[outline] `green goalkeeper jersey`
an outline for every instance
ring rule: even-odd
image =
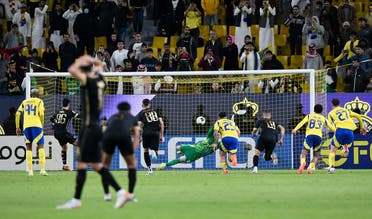
[[[198,142],[192,147],[194,147],[196,152],[200,154],[200,157],[203,157],[208,155],[214,152],[212,145],[214,142],[214,132],[213,127],[211,127],[208,132],[207,137],[206,139]]]

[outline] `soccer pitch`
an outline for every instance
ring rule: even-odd
[[[61,210],[55,210],[56,206],[72,198],[76,172],[49,172],[49,176],[45,177],[38,175],[36,171],[34,177],[28,177],[25,171],[6,171],[0,172],[0,218],[7,219],[21,218],[44,219],[68,219],[72,218],[103,219],[125,218],[162,219],[175,219],[231,218],[235,219],[246,218],[284,218],[288,219],[321,218],[359,218],[372,218],[372,170],[338,170],[332,175],[326,174],[326,170],[317,170],[311,175],[297,175],[295,170],[262,170],[256,175],[252,175],[246,170],[230,170],[230,175],[222,175],[222,170],[200,171],[167,171],[156,172],[151,176],[146,176],[144,171],[138,171],[135,192],[139,203],[129,203],[121,209],[113,209],[116,195],[110,187],[114,199],[110,202],[103,201],[103,191],[99,174],[89,171],[82,198],[83,204],[83,209]],[[113,174],[123,187],[127,190],[127,171],[114,171]]]

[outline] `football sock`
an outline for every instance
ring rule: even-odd
[[[254,155],[253,160],[253,166],[258,166],[259,156],[258,155]]]
[[[267,153],[265,153],[264,158],[265,161],[269,161],[272,160],[271,154]]]
[[[119,191],[121,188],[111,174],[108,170],[108,169],[104,167],[102,168],[98,171],[98,172],[104,180],[102,180],[106,182],[110,185],[116,190],[114,191]]]
[[[31,150],[27,150],[26,153],[26,157],[28,170],[32,170],[33,167],[32,162],[32,152]]]
[[[39,148],[38,151],[40,163],[40,168],[43,170],[45,170],[45,153],[44,148]]]
[[[103,186],[104,194],[108,194],[109,192],[109,185],[106,181],[104,177],[101,177],[102,185]]]
[[[329,167],[333,167],[335,163],[335,153],[331,152],[329,154]]]
[[[149,154],[149,152],[144,152],[144,159],[147,166],[147,167],[151,168],[151,160]]]
[[[301,166],[303,163],[306,163],[306,158],[301,158],[300,161]]]
[[[315,164],[316,163],[312,162],[310,163],[308,168],[312,169],[315,165]]]
[[[83,187],[84,184],[86,179],[86,169],[82,169],[84,170],[77,170],[76,184],[75,188],[75,192],[74,197],[75,199],[79,199],[80,200]]]
[[[61,156],[64,167],[67,163],[67,155],[66,151],[61,150],[63,151],[61,151]]]
[[[177,159],[175,159],[167,163],[166,162],[166,166],[172,166],[177,164],[181,162],[180,161],[178,157]]]
[[[134,188],[136,183],[136,169],[128,169],[128,176],[129,186],[128,191],[129,193],[133,193],[134,192]]]
[[[221,166],[223,170],[226,170],[227,169],[227,165],[226,162],[221,162]]]

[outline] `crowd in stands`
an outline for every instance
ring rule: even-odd
[[[141,71],[246,70],[300,68],[320,70],[327,69],[327,91],[332,92],[340,91],[359,92],[372,92],[372,64],[371,60],[372,30],[369,26],[372,22],[372,5],[366,0],[352,2],[348,0],[195,0],[166,0],[162,1],[124,0],[77,1],[73,0],[47,2],[44,0],[25,2],[21,0],[0,0],[0,13],[3,22],[0,45],[0,94],[15,95],[22,95],[24,90],[23,80],[26,71],[30,70],[30,63],[44,67],[41,71],[66,71],[76,58],[83,54],[89,54],[105,62],[105,71]],[[220,84],[216,82],[194,86],[194,93],[207,92],[257,92],[257,88],[261,93],[302,92],[302,83],[292,77],[285,77],[246,81],[242,83],[230,83]],[[133,81],[132,88],[120,91],[126,93],[154,93],[165,89],[172,93],[176,93],[177,89],[171,78],[167,77],[167,85],[152,82],[150,77],[139,77]],[[151,14],[158,28],[153,34],[149,42],[143,41],[144,25],[144,14]],[[340,88],[339,84],[349,83],[346,89]],[[345,67],[334,69],[336,65]]]

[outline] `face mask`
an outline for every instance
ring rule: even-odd
[[[89,9],[87,8],[85,8],[84,11],[85,14],[88,14],[89,13]]]

